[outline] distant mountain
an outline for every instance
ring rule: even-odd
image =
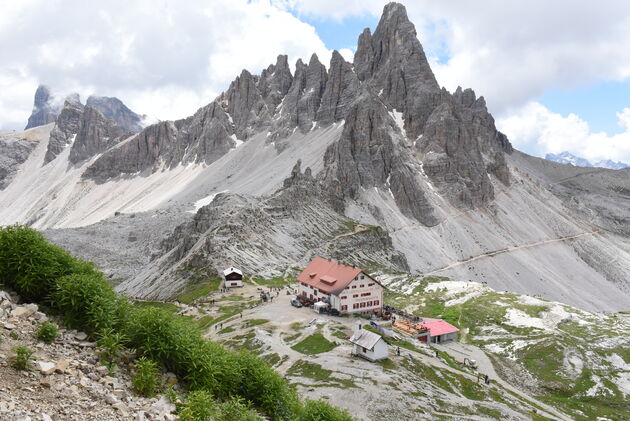
[[[615,162],[611,160],[603,160],[595,162],[592,162],[586,159],[574,155],[566,151],[558,154],[547,153],[544,159],[563,164],[569,164],[574,166],[587,167],[598,167],[610,169],[621,169],[630,167],[630,165],[619,161]]]

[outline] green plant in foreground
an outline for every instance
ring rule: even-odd
[[[108,368],[111,374],[113,374],[121,355],[125,338],[123,334],[116,332],[110,328],[106,328],[101,331],[97,343],[99,348],[98,355],[102,364]]]
[[[303,419],[311,421],[353,421],[353,419],[347,411],[335,408],[324,402],[312,400],[307,400],[303,410]]]
[[[58,326],[54,322],[46,321],[40,325],[36,332],[36,338],[41,341],[48,344],[52,343],[58,336],[59,332]]]
[[[12,338],[14,340],[18,340],[19,338],[19,334],[15,331],[11,331],[9,334],[10,338]]]
[[[29,348],[25,346],[16,346],[12,348],[12,349],[15,354],[11,360],[11,364],[15,369],[20,370],[30,370],[31,364],[32,362],[34,351]]]
[[[135,374],[132,379],[133,389],[139,394],[145,397],[154,397],[160,388],[160,375],[158,366],[156,362],[144,357],[141,357],[136,364],[137,369]]]
[[[254,411],[250,407],[241,397],[234,397],[218,406],[218,413],[214,420],[221,421],[263,421],[264,419]]]
[[[199,390],[190,392],[186,401],[184,402],[182,411],[178,414],[181,421],[208,421],[213,420],[216,413],[216,410],[212,396],[210,393],[203,390]]]

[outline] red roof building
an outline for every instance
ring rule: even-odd
[[[423,319],[425,320],[419,325],[428,329],[430,333],[429,334],[429,338],[430,342],[435,343],[441,343],[457,339],[457,332],[460,330],[443,320],[437,319]]]
[[[365,313],[377,311],[381,309],[383,297],[383,286],[361,269],[318,257],[311,261],[297,278],[300,283],[297,294],[314,301],[324,301],[329,303],[331,307],[342,312],[361,312]]]

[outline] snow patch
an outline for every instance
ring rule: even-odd
[[[389,113],[390,115],[393,119],[403,135],[404,135],[405,139],[408,137],[404,128],[404,122],[403,113],[395,110],[394,110]]]
[[[510,308],[506,313],[506,319],[505,323],[512,326],[519,327],[531,327],[546,330],[548,329],[546,325],[541,318],[534,317],[530,316],[522,311],[514,308]]]
[[[235,142],[235,146],[231,149],[235,149],[242,145],[244,142],[241,140],[237,138],[235,134],[233,134],[229,137]]]
[[[195,213],[202,207],[210,204],[218,194],[223,193],[229,191],[227,190],[222,190],[224,191],[217,192],[198,200],[194,203],[194,209],[187,212],[191,213]]]

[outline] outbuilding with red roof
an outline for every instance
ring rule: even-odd
[[[298,294],[316,302],[323,301],[328,303],[331,309],[336,309],[341,312],[348,313],[369,313],[382,310],[384,287],[376,280],[359,268],[316,257],[307,266],[297,278],[299,283]]]
[[[424,319],[419,325],[425,328],[429,331],[428,340],[432,343],[442,343],[458,339],[457,338],[457,332],[460,330],[443,320],[437,319]],[[427,341],[426,337],[424,338],[420,338],[421,341]]]

